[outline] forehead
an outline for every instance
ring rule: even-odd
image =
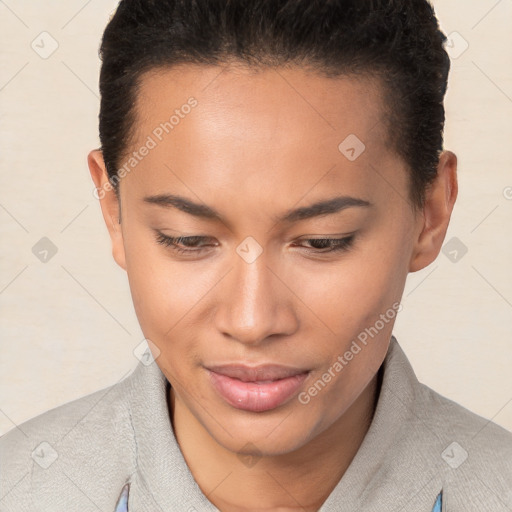
[[[386,142],[385,108],[379,83],[373,78],[348,76],[328,78],[302,68],[249,69],[238,66],[216,66],[182,65],[177,67],[154,69],[142,76],[136,100],[134,135],[129,151],[136,150],[151,141],[152,148],[131,174],[141,194],[155,192],[155,186],[174,185],[185,176],[189,185],[196,190],[207,184],[209,188],[240,193],[249,188],[254,191],[263,189],[278,194],[283,191],[297,199],[318,182],[322,189],[352,187],[351,192],[361,191],[375,179],[374,164],[383,172],[386,165],[396,165],[396,160]],[[360,154],[355,160],[347,158],[346,150],[352,147]]]
[[[136,101],[137,128],[145,133],[152,127],[146,123],[167,118],[191,97],[197,98],[201,115],[195,116],[195,127],[204,128],[214,123],[219,130],[219,136],[226,135],[238,139],[244,136],[265,140],[270,134],[263,129],[275,129],[287,124],[287,133],[278,134],[283,141],[290,140],[297,141],[297,135],[323,137],[333,135],[339,136],[356,132],[370,143],[370,139],[381,140],[384,130],[385,111],[380,81],[375,77],[356,75],[328,78],[308,69],[299,67],[258,69],[234,64],[221,66],[205,66],[188,64],[165,68],[156,68],[142,75]],[[199,116],[205,122],[199,123]],[[305,123],[297,126],[298,121]]]

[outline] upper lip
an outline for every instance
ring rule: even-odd
[[[268,364],[256,366],[248,366],[241,364],[226,364],[205,367],[210,371],[246,382],[271,381],[287,378],[306,373],[309,370],[274,364]]]

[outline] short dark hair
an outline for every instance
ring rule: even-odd
[[[135,103],[142,75],[151,69],[187,63],[217,65],[233,62],[255,67],[304,66],[328,77],[357,75],[381,78],[388,144],[405,162],[410,178],[410,203],[416,208],[423,208],[426,190],[435,178],[440,154],[443,149],[443,136],[445,113],[443,104],[450,67],[450,59],[444,47],[447,38],[441,31],[432,6],[427,0],[121,0],[116,12],[104,31],[100,51],[102,62],[100,77],[101,102],[99,120],[100,142],[109,178],[118,194],[118,167],[135,129]]]

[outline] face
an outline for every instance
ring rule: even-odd
[[[338,422],[371,381],[385,357],[408,271],[419,270],[435,258],[440,247],[423,231],[425,216],[415,213],[408,199],[409,180],[405,165],[387,144],[382,99],[376,82],[346,77],[331,79],[300,69],[250,71],[238,68],[183,66],[145,74],[137,101],[136,133],[127,150],[120,186],[121,224],[117,224],[118,202],[110,192],[101,203],[112,236],[114,257],[127,272],[136,313],[145,337],[152,342],[157,362],[173,387],[175,410],[193,419],[221,445],[234,452],[251,442],[264,454],[288,453],[301,447]],[[89,161],[97,187],[104,183],[101,160],[96,154]],[[447,222],[445,215],[432,232],[442,241]]]

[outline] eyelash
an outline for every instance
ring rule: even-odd
[[[352,247],[355,236],[355,234],[353,234],[343,238],[327,238],[303,239],[302,241],[310,243],[320,243],[320,245],[325,247],[315,248],[310,248],[307,252],[318,254],[333,253],[347,251]],[[170,237],[159,232],[156,232],[156,239],[157,243],[172,249],[175,252],[179,254],[199,254],[208,249],[207,247],[191,248],[185,249],[178,246],[179,243],[186,242],[193,244],[202,241],[207,240],[207,237],[198,236],[182,237]],[[326,248],[325,246],[330,247],[330,249],[326,251],[320,250]]]

